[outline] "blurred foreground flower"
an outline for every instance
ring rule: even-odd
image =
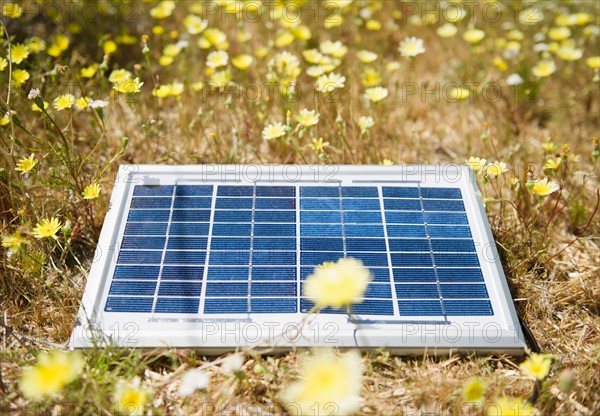
[[[84,361],[79,353],[69,353],[56,350],[48,353],[41,353],[38,357],[37,363],[32,367],[24,370],[20,382],[20,389],[27,398],[34,400],[38,400],[48,396],[54,395],[61,391],[63,387],[75,380],[81,372],[84,366]]]
[[[35,166],[37,164],[37,160],[35,158],[33,152],[29,157],[20,159],[17,163],[15,169],[16,171],[20,171],[22,175],[23,174],[24,174],[31,171]]]
[[[505,397],[503,397],[491,403],[487,407],[487,416],[529,416],[533,415],[534,411],[533,407],[528,403],[524,402],[520,399],[512,399]]]
[[[464,384],[462,394],[465,402],[475,402],[479,403],[483,401],[484,397],[487,387],[486,383],[481,378],[475,377],[471,378]]]
[[[327,262],[317,267],[312,275],[308,276],[304,286],[304,295],[306,296],[320,308],[329,307],[336,309],[347,307],[356,302],[363,296],[370,281],[371,277],[369,270],[365,267],[361,261],[353,258],[341,258],[335,263],[331,262]]]
[[[74,105],[76,101],[75,97],[71,94],[65,94],[59,96],[55,98],[53,104],[58,111],[70,108]]]
[[[549,76],[553,74],[556,70],[556,66],[553,60],[540,60],[532,69],[532,74],[539,78],[544,78]]]
[[[144,413],[144,408],[148,399],[149,393],[141,385],[141,380],[137,376],[130,384],[121,380],[116,386],[113,398],[114,402],[117,407],[117,412],[123,414],[134,416],[141,415]]]
[[[99,196],[101,188],[99,184],[98,183],[94,183],[89,185],[83,190],[82,195],[84,199],[95,199]]]
[[[13,233],[9,235],[2,236],[1,243],[3,247],[8,249],[8,253],[10,254],[18,252],[27,242],[26,237],[22,236],[21,232],[17,230]]]
[[[206,389],[208,387],[210,380],[210,375],[203,371],[198,368],[187,371],[182,378],[182,380],[178,390],[178,396],[185,397],[191,395],[194,391]]]
[[[56,233],[58,232],[62,225],[58,218],[53,217],[50,219],[43,219],[39,222],[38,222],[36,226],[33,230],[33,235],[38,239],[48,238],[48,237],[56,239]]]
[[[310,356],[303,358],[299,371],[300,379],[287,387],[280,393],[280,397],[288,412],[293,415],[348,415],[357,411],[361,402],[360,391],[362,386],[363,366],[360,355],[356,350],[337,356],[329,349],[315,350]]]
[[[527,376],[532,377],[538,380],[543,380],[549,373],[552,362],[552,357],[546,354],[542,354],[532,353],[524,362],[520,364],[520,368],[523,374]]]

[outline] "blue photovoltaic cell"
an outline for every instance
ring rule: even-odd
[[[134,188],[133,196],[171,196],[173,193],[174,186],[146,185],[139,185]]]
[[[191,196],[195,197],[200,196],[212,196],[213,192],[213,186],[209,185],[204,186],[192,185],[178,185],[175,194],[177,197],[182,196]]]
[[[140,209],[129,210],[128,222],[168,222],[170,215],[170,210]]]
[[[314,305],[302,296],[302,283],[322,263],[348,257],[359,259],[370,270],[372,279],[361,303],[352,306],[352,313],[359,315],[392,316],[407,317],[479,316],[494,315],[459,187],[423,187],[413,184],[393,186],[285,185],[139,185],[134,187],[105,307],[106,312],[132,312],[178,314],[306,313]],[[345,310],[324,309],[321,313],[345,314]]]

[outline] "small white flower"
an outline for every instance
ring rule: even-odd
[[[183,377],[177,394],[181,397],[185,397],[191,395],[194,391],[199,390],[205,389],[209,386],[210,377],[207,373],[203,371],[198,368],[189,371],[185,373]]]
[[[222,370],[227,373],[235,373],[240,371],[245,361],[243,355],[239,354],[232,354],[224,359],[221,365]]]
[[[33,100],[38,97],[40,96],[40,90],[36,88],[32,88],[29,93],[28,96],[28,100]]]
[[[518,74],[517,73],[513,73],[508,77],[506,81],[508,85],[513,86],[522,84],[524,81],[522,77]]]
[[[367,131],[375,125],[374,121],[372,117],[370,116],[363,116],[358,119],[358,124],[361,130],[361,134]]]
[[[101,100],[92,100],[87,104],[92,108],[104,108],[104,107],[108,106],[109,103],[107,101]]]

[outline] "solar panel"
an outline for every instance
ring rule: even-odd
[[[121,166],[85,292],[71,345],[83,348],[99,341],[139,347],[169,346],[202,348],[208,353],[229,350],[246,345],[275,345],[280,349],[321,345],[368,348],[386,347],[397,353],[444,352],[451,350],[522,353],[525,344],[473,174],[467,167],[447,166],[152,166]],[[325,309],[306,322],[305,317],[314,305],[303,293],[304,282],[320,264],[346,257],[360,259],[373,277],[361,301],[352,306],[351,316],[345,310]]]

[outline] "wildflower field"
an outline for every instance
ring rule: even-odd
[[[0,211],[2,244],[0,248],[0,414],[310,414],[596,415],[600,413],[600,144],[600,6],[596,1],[474,0],[433,1],[305,0],[60,1],[0,1]],[[475,172],[518,313],[540,346],[523,357],[492,355],[395,357],[384,350],[368,352],[321,350],[263,356],[252,350],[206,358],[201,351],[165,348],[150,350],[99,347],[73,353],[67,347],[119,164],[468,164]],[[370,275],[358,260],[344,259],[317,268],[305,290],[322,307],[345,308],[364,292]]]

